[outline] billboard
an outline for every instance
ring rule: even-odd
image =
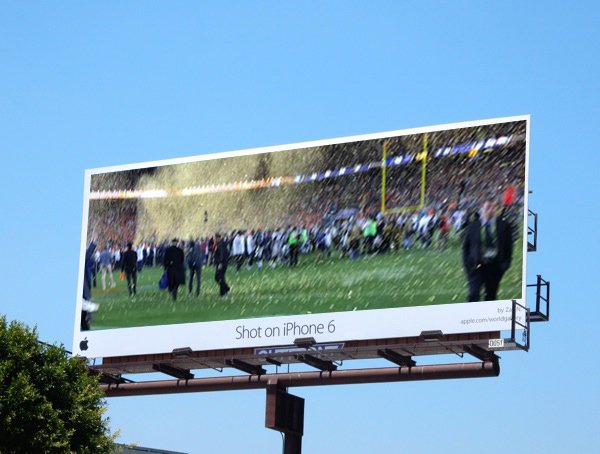
[[[291,345],[296,338],[313,337],[318,343],[417,336],[423,331],[440,330],[446,334],[510,330],[512,299],[524,304],[525,275],[529,115],[397,131],[95,169],[86,171],[80,262],[73,352],[79,355],[101,357],[164,353],[183,347],[200,350]]]

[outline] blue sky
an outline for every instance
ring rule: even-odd
[[[533,325],[531,352],[502,354],[502,375],[495,379],[334,387],[295,390],[306,399],[305,452],[465,452],[599,452],[600,378],[597,356],[599,223],[598,184],[599,65],[598,6],[595,2],[266,2],[0,2],[0,173],[2,314],[38,327],[42,340],[71,344],[79,253],[84,169],[96,167],[510,115],[531,113],[530,206],[540,213],[539,251],[529,256],[528,282],[539,273],[553,282],[551,323]],[[108,402],[113,429],[121,429],[121,441],[188,452],[280,452],[280,434],[264,428],[264,392],[241,392],[113,399]]]

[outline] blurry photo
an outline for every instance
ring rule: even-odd
[[[314,147],[213,158],[207,154],[192,162],[91,174],[83,287],[82,330],[89,330],[322,313],[517,299],[522,297],[523,254],[526,187],[526,120],[338,143]]]

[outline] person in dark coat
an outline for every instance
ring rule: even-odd
[[[216,234],[215,239],[216,246],[214,251],[213,258],[215,266],[215,281],[219,284],[220,290],[220,296],[225,296],[230,290],[230,288],[226,282],[225,278],[229,257],[229,250],[226,243],[222,238],[220,234]]]
[[[127,249],[124,253],[121,262],[121,270],[125,275],[127,281],[128,291],[130,297],[136,295],[137,281],[137,265],[138,259],[136,251],[133,248],[133,244],[130,242],[128,242]]]
[[[481,286],[485,287],[485,301],[497,301],[497,293],[501,279],[510,266],[512,258],[513,242],[513,234],[511,224],[505,220],[503,216],[498,214],[496,201],[489,200],[483,203],[480,217],[478,213],[472,214],[465,229],[462,248],[463,262],[467,277],[468,289],[468,302],[480,301]]]
[[[166,249],[164,257],[164,265],[167,275],[167,279],[168,289],[172,296],[174,301],[177,299],[177,291],[180,285],[185,284],[184,253],[184,252],[178,245],[178,240],[173,238],[171,245]]]
[[[196,297],[200,296],[201,278],[201,272],[205,260],[204,245],[197,240],[195,241],[191,241],[190,240],[186,259],[190,274],[189,281],[188,294],[191,296],[193,288],[194,277],[196,277]]]
[[[96,243],[92,240],[86,250],[84,266],[84,277],[82,297],[84,301],[91,301],[91,294],[93,275],[93,269],[95,265],[95,258],[94,256],[96,248]],[[80,328],[82,331],[90,329],[91,313],[87,310],[82,309],[81,313]]]

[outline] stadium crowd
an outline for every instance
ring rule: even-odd
[[[211,266],[215,268],[215,277],[221,296],[226,296],[230,290],[225,278],[228,267],[258,271],[281,266],[296,267],[311,253],[310,259],[317,263],[333,255],[350,260],[366,255],[385,254],[399,249],[422,248],[444,249],[451,237],[460,237],[466,226],[476,218],[483,202],[497,200],[502,206],[501,215],[515,227],[521,218],[525,194],[523,181],[524,155],[520,147],[508,147],[490,154],[475,157],[463,155],[431,160],[428,164],[425,203],[421,206],[419,199],[422,183],[418,163],[389,169],[385,205],[388,209],[381,213],[381,171],[375,170],[357,175],[298,185],[286,213],[279,219],[268,219],[269,229],[259,226],[235,228],[209,236],[182,240],[176,231],[171,233],[176,239],[145,239],[134,244],[136,210],[134,201],[127,201],[124,209],[107,209],[98,213],[97,231],[94,236],[101,239],[100,249],[96,250],[96,241],[91,243],[86,256],[86,273],[89,290],[87,299],[91,299],[91,289],[98,286],[98,275],[103,290],[117,285],[112,272],[120,271],[120,280],[127,280],[129,296],[135,297],[137,290],[137,275],[148,267],[162,267],[166,270],[159,284],[176,300],[179,286],[187,284],[188,295],[200,296],[202,270]],[[82,316],[82,329],[89,329],[89,313]]]

